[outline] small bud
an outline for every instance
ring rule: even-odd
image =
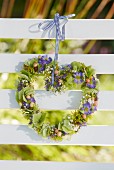
[[[55,129],[55,133],[58,133],[60,131],[57,129]]]
[[[98,101],[94,101],[94,106],[98,106]]]
[[[57,71],[56,69],[54,73],[57,75],[59,73],[58,69]]]
[[[27,94],[26,99],[30,99],[31,98],[29,94],[28,96]]]
[[[86,82],[89,83],[90,83],[90,79],[86,79]]]
[[[34,102],[31,102],[30,105],[31,108],[34,107]]]
[[[59,131],[57,134],[58,137],[61,137],[62,135],[63,134]]]
[[[60,79],[57,81],[60,83],[62,83],[62,80]]]
[[[83,114],[82,116],[85,120],[86,118],[86,114]]]
[[[32,65],[35,67],[39,66],[38,65],[38,63],[36,62]]]
[[[22,104],[23,103],[19,102],[19,105],[22,106]]]

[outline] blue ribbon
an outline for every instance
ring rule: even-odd
[[[54,27],[56,30],[56,37],[55,50],[54,63],[52,75],[52,86],[54,83],[54,75],[55,65],[58,60],[59,43],[59,41],[64,41],[65,39],[65,25],[68,21],[68,18],[70,18],[74,16],[75,16],[75,14],[71,14],[66,16],[60,16],[59,13],[56,13],[54,19],[52,20],[47,20],[38,24],[38,27],[39,31],[49,31],[48,34],[49,40],[51,36],[51,32],[54,31]],[[63,23],[60,23],[61,18],[63,21]],[[62,25],[62,32],[60,26],[60,25]]]

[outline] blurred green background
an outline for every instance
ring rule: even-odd
[[[113,0],[0,0],[0,17],[3,18],[53,18],[55,13],[58,12],[62,15],[67,15],[72,13],[76,13],[76,19],[114,19],[114,4]],[[90,162],[88,161],[107,162],[114,162],[114,147],[88,146],[41,146],[19,145],[0,145],[0,159],[26,160],[37,160],[60,161],[83,161]],[[36,54],[51,53],[55,52],[49,40],[45,40],[13,39],[0,39],[0,53],[31,53]],[[88,41],[84,40],[66,40],[60,43],[60,50],[59,52],[63,54],[68,53],[78,54],[91,53],[96,54],[94,53],[107,54],[114,53],[114,41],[100,41],[92,40]],[[0,109],[0,124],[26,124],[27,122],[23,117],[21,113],[18,109]],[[93,125],[114,125],[114,112],[102,111],[104,112],[96,112],[92,120],[90,120],[88,124]],[[0,76],[0,88],[15,89],[15,82],[17,78],[17,74],[2,73]],[[113,82],[114,80],[114,75],[98,75],[101,83],[100,90],[114,90]],[[58,117],[61,118],[61,114],[64,114],[64,111],[56,111],[53,115],[53,111],[48,111],[53,119]],[[43,89],[42,77],[39,81],[38,89]]]

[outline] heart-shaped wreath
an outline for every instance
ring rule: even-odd
[[[99,82],[97,78],[96,77],[95,70],[90,66],[85,66],[85,64],[78,62],[75,61],[70,64],[66,65],[59,66],[58,62],[54,63],[53,62],[52,58],[47,56],[48,55],[44,55],[29,60],[24,63],[23,68],[20,72],[19,78],[18,79],[16,95],[16,99],[20,106],[23,114],[26,119],[29,120],[29,123],[36,132],[44,137],[47,137],[56,140],[62,140],[66,135],[68,136],[78,132],[81,126],[85,126],[88,120],[97,109],[98,101]],[[48,123],[46,117],[46,113],[45,111],[41,111],[36,103],[36,101],[34,95],[34,82],[40,75],[44,76],[45,86],[46,91],[60,92],[60,93],[66,89],[69,89],[70,86],[75,87],[76,85],[80,85],[82,92],[82,99],[81,99],[79,108],[62,118],[62,120],[56,124],[52,125],[49,121]],[[55,64],[54,75],[54,84],[52,84],[52,80],[53,64]]]

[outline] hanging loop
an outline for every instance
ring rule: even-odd
[[[53,33],[53,31],[56,31],[56,35],[55,50],[54,62],[52,74],[52,85],[54,85],[54,75],[55,65],[58,60],[59,46],[59,41],[64,41],[65,39],[65,25],[68,21],[68,18],[74,17],[75,15],[76,14],[72,14],[65,16],[60,16],[59,13],[56,13],[54,19],[52,20],[46,20],[38,24],[38,32],[39,31],[43,31],[41,32],[48,31],[48,36],[50,40],[51,36],[51,33]],[[33,24],[35,25],[31,25],[29,28],[29,31],[32,32],[37,32],[35,31],[31,31],[31,28],[37,25],[37,24]],[[60,20],[63,20],[63,22],[60,22]]]

